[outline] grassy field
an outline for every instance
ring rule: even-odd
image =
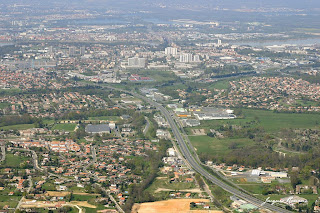
[[[12,196],[4,195],[0,195],[0,208],[2,209],[5,205],[9,205],[10,208],[14,208],[16,207],[18,203],[21,198],[20,196]]]
[[[270,198],[268,199],[273,200],[280,200],[282,198],[287,197],[292,195],[261,195],[257,196],[257,197],[263,200],[266,200],[269,196]],[[318,195],[314,194],[307,194],[305,195],[299,195],[297,196],[302,197],[308,200],[308,207],[311,207],[312,205],[312,203],[316,201],[318,197]]]
[[[88,201],[92,199],[94,199],[98,197],[97,195],[81,195],[73,194],[72,202],[73,201]]]
[[[74,131],[75,128],[77,124],[56,124],[55,126],[54,124],[53,130],[62,130],[70,132]]]
[[[221,120],[201,121],[201,126],[196,127],[192,128],[185,128],[189,135],[191,135],[191,129],[200,129],[202,128],[209,132],[209,129],[216,129],[220,126],[225,124],[230,125],[236,125],[240,126],[244,125],[249,122],[254,121],[258,121],[257,123],[252,125],[252,127],[256,126],[261,127],[268,133],[278,133],[280,129],[287,128],[319,128],[320,118],[320,114],[303,114],[281,113],[275,113],[271,111],[259,110],[243,109],[242,112],[244,116],[242,118],[231,120]],[[195,147],[199,153],[218,154],[225,154],[232,151],[228,148],[230,144],[234,143],[238,144],[236,148],[253,145],[254,141],[247,138],[223,138],[221,139],[213,138],[206,136],[189,136],[190,141]]]
[[[14,168],[18,168],[20,165],[22,163],[27,160],[31,160],[32,159],[22,156],[16,156],[12,154],[6,154],[6,157],[4,163],[2,165],[6,167]]]
[[[228,148],[230,144],[235,143],[237,143],[237,148],[241,148],[241,147],[253,145],[255,143],[251,140],[246,138],[234,139],[225,138],[223,139],[212,138],[208,136],[193,136],[188,138],[190,139],[190,140],[193,145],[197,150],[198,153],[206,153],[214,155],[215,154],[222,154],[227,153],[231,150]]]
[[[220,80],[215,82],[214,81],[211,85],[210,83],[209,89],[214,89],[212,88],[217,89],[228,89],[230,87],[229,80]]]
[[[240,118],[232,120],[221,120],[201,121],[201,127],[212,128],[225,124],[238,125],[242,125],[246,123],[252,121],[257,120],[260,122],[256,125],[262,127],[268,132],[276,132],[283,128],[311,128],[320,127],[320,114],[314,114],[282,113],[275,113],[271,111],[263,110],[243,109],[242,111],[245,118]]]
[[[56,189],[55,184],[49,182],[45,182],[47,183],[43,184],[42,189],[45,189],[47,191],[55,191]]]
[[[0,109],[3,109],[9,106],[10,106],[10,104],[6,102],[2,103],[0,103]]]
[[[19,130],[23,130],[27,129],[34,128],[34,124],[18,124],[20,125],[16,125],[6,126],[0,127],[0,129],[7,130],[12,130],[14,129]]]
[[[263,189],[265,185],[263,184],[242,184],[240,185],[241,187],[242,188],[253,194],[262,194]]]
[[[130,73],[134,74],[138,74],[143,77],[149,77],[153,79],[158,82],[164,82],[173,81],[177,79],[177,77],[171,72],[166,71],[152,70],[131,70]],[[153,83],[155,82],[141,82],[139,83],[148,84]]]
[[[169,183],[168,178],[164,179],[156,179],[152,184],[150,187],[148,187],[147,191],[152,192],[153,192],[160,188],[166,189],[170,189],[174,191],[177,190],[192,189],[196,187],[195,183],[193,182],[188,183],[184,182],[177,182]]]
[[[122,119],[118,116],[100,116],[98,117],[89,117],[88,121],[89,120],[98,120],[113,121],[118,121]]]

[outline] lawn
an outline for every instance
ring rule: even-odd
[[[222,139],[213,138],[208,136],[191,136],[189,138],[194,147],[196,148],[198,153],[205,153],[214,155],[217,154],[222,154],[227,153],[232,150],[228,148],[230,144],[235,143],[237,144],[237,148],[240,148],[245,146],[249,146],[254,144],[254,141],[251,140],[247,138],[233,139],[226,138]]]
[[[302,197],[308,200],[308,207],[311,207],[314,201],[315,203],[316,199],[317,201],[318,195],[314,194],[308,194],[302,195],[300,194],[297,196]],[[293,195],[260,195],[256,197],[260,198],[262,200],[266,200],[269,196],[270,198],[268,199],[273,200],[281,200],[279,199],[286,197],[291,196]]]
[[[209,88],[211,89],[215,88],[213,89],[228,89],[230,86],[229,80],[221,80],[211,83],[210,84]]]
[[[9,207],[14,208],[16,207],[18,203],[21,198],[21,196],[12,196],[4,195],[0,195],[0,208],[2,209],[4,205],[9,205]]]
[[[42,189],[46,190],[47,191],[55,191],[56,189],[56,187],[54,183],[47,182],[42,185]]]
[[[34,128],[34,124],[18,124],[20,125],[16,125],[6,126],[0,127],[0,129],[7,130],[12,130],[14,129],[19,130],[23,130],[27,129]]]
[[[221,120],[201,121],[201,127],[210,128],[214,128],[221,125],[226,124],[237,125],[241,125],[251,121],[257,120],[260,122],[256,125],[262,127],[268,132],[276,132],[283,128],[312,128],[319,127],[320,123],[320,114],[309,114],[303,113],[305,114],[293,113],[275,113],[271,111],[264,110],[242,109],[243,114],[245,118],[239,118],[232,120]]]
[[[12,154],[7,153],[6,156],[5,160],[3,164],[4,167],[16,168],[20,167],[20,164],[27,160],[31,160],[32,159],[22,156],[16,156]]]
[[[55,126],[54,124],[53,130],[62,130],[70,132],[74,131],[75,128],[77,124],[56,124]]]
[[[88,121],[89,120],[98,120],[113,121],[118,121],[122,119],[118,116],[100,116],[98,117],[89,117]]]
[[[265,185],[263,184],[242,184],[238,186],[240,186],[240,187],[253,194],[262,194],[262,192],[264,188]]]
[[[73,194],[72,201],[88,201],[92,199],[94,199],[100,196],[96,195],[81,195]]]
[[[173,72],[166,71],[152,70],[130,70],[130,73],[135,74],[137,74],[141,76],[142,77],[149,77],[153,79],[158,82],[163,82],[174,81],[178,79],[178,77],[173,74]],[[138,83],[147,84],[151,84],[155,82],[140,82]]]
[[[193,128],[185,128],[189,135],[190,135],[191,129],[200,129],[202,128],[207,130],[207,133],[211,129],[216,129],[220,126],[225,124],[230,125],[237,125],[241,126],[246,124],[248,122],[255,121],[255,120],[259,122],[251,126],[263,127],[266,132],[271,133],[278,133],[280,129],[285,128],[319,128],[320,118],[320,114],[309,114],[287,113],[275,113],[271,111],[247,109],[242,109],[243,118],[231,120],[219,120],[201,121],[201,125]],[[210,137],[205,135],[205,136],[188,136],[191,142],[199,153],[216,154],[225,154],[232,151],[228,148],[230,144],[234,143],[238,144],[236,148],[240,148],[245,146],[249,146],[254,144],[253,140],[246,138],[225,138],[219,139]]]
[[[177,190],[191,189],[196,188],[196,186],[194,182],[187,183],[185,182],[177,182],[169,183],[168,179],[167,178],[165,179],[156,179],[152,184],[150,187],[148,187],[147,191],[152,192],[156,191],[158,188],[171,189],[174,191]]]
[[[6,102],[2,102],[1,104],[0,102],[0,109],[3,109],[11,105],[12,104],[10,104]]]

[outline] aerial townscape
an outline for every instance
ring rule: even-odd
[[[234,212],[255,213],[320,212],[320,2],[316,0],[271,0],[265,1],[221,0],[118,0],[0,0],[0,213],[34,212],[39,213],[211,213]]]

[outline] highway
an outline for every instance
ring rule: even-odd
[[[153,106],[161,112],[164,116],[168,122],[171,128],[174,135],[179,148],[182,154],[189,165],[192,169],[200,174],[208,180],[222,188],[226,191],[258,207],[262,208],[267,209],[274,212],[287,213],[292,212],[287,210],[270,204],[258,199],[251,195],[239,190],[236,186],[232,186],[217,178],[204,169],[195,158],[191,153],[178,127],[174,120],[168,111],[160,104],[150,99],[135,92],[125,90],[116,88],[110,86],[102,85],[98,85],[98,86],[115,90],[130,94],[135,97],[143,100]]]
[[[1,145],[1,158],[0,162],[3,162],[5,159],[6,154],[5,145]]]

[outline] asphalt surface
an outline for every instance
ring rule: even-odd
[[[155,107],[164,115],[170,126],[174,135],[179,148],[182,154],[188,163],[192,168],[194,170],[213,183],[239,198],[244,200],[260,208],[268,209],[269,210],[275,212],[283,213],[287,213],[292,212],[285,209],[272,205],[261,200],[251,195],[241,191],[235,186],[228,185],[228,184],[212,175],[201,166],[194,157],[187,146],[180,131],[169,112],[160,104],[150,99],[135,92],[128,91],[121,89],[115,88],[110,86],[98,85],[98,86],[120,91],[130,94],[133,96],[143,100]]]
[[[5,145],[2,145],[1,148],[1,158],[0,162],[4,161],[5,159],[6,154]]]

